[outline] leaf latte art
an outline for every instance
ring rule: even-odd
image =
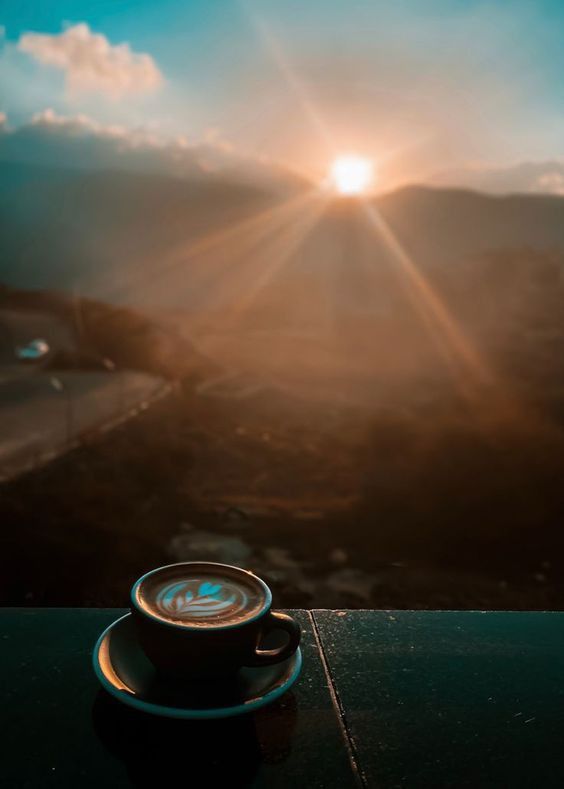
[[[191,579],[189,580],[178,580],[168,583],[159,590],[155,599],[155,605],[162,615],[173,619],[186,621],[193,620],[211,619],[215,621],[236,619],[247,612],[250,603],[252,608],[254,601],[249,600],[249,596],[242,586],[225,579],[213,579],[207,580]]]

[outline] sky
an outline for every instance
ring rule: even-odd
[[[91,135],[118,128],[173,142],[217,144],[247,156],[260,156],[282,163],[315,179],[323,176],[335,155],[354,153],[374,159],[383,189],[407,182],[454,183],[498,191],[527,190],[564,191],[564,46],[564,4],[559,0],[480,2],[469,0],[163,0],[96,0],[43,0],[28,4],[17,0],[0,0],[0,106],[5,130],[14,131],[39,122],[54,127],[53,120],[80,118]]]

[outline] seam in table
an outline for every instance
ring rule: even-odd
[[[346,746],[353,773],[359,785],[364,788],[368,786],[366,778],[360,766],[357,751],[347,721],[344,709],[342,704],[324,651],[321,634],[319,630],[314,611],[308,611],[311,621],[312,629],[319,653],[321,662],[328,684],[328,688]]]

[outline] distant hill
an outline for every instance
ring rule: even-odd
[[[404,188],[379,198],[376,203],[381,213],[403,243],[423,262],[429,264],[451,262],[495,250],[507,248],[528,247],[540,250],[564,249],[564,197],[534,194],[495,196],[459,189],[444,189],[414,186]]]
[[[120,299],[120,278],[149,258],[156,268],[162,256],[172,248],[196,236],[215,231],[258,210],[263,210],[280,198],[259,188],[214,177],[189,180],[160,175],[114,171],[94,172],[56,169],[9,163],[0,166],[0,281],[15,287],[34,288],[77,289],[89,295]]]
[[[134,310],[108,305],[91,299],[71,298],[64,293],[49,291],[17,290],[0,285],[0,329],[2,325],[2,312],[8,310],[21,316],[21,336],[29,315],[30,335],[25,340],[36,339],[38,316],[53,316],[62,327],[66,327],[68,339],[60,343],[60,337],[49,341],[51,348],[48,365],[55,369],[103,369],[124,368],[141,370],[168,378],[181,378],[214,370],[213,365],[198,353],[192,344],[171,325]]]
[[[287,257],[279,268],[279,294],[292,291],[303,297],[304,288],[313,292],[342,286],[343,298],[362,302],[364,288],[354,289],[355,271],[368,267],[382,268],[389,256],[382,238],[363,219],[355,202],[334,201],[305,236],[286,248],[278,237],[307,215],[299,210],[279,226],[230,235],[229,228],[275,209],[307,191],[304,183],[261,180],[260,184],[243,183],[239,174],[209,174],[191,178],[123,171],[92,171],[0,162],[0,281],[17,288],[69,290],[110,302],[191,310],[227,274],[229,291],[244,295],[277,255]],[[474,192],[410,186],[374,199],[374,206],[419,267],[426,270],[455,265],[501,250],[530,248],[541,252],[564,251],[564,198],[538,195],[494,197]]]

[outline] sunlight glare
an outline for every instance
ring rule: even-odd
[[[372,184],[375,178],[374,167],[374,163],[369,159],[355,155],[341,155],[334,160],[331,166],[329,179],[332,186],[339,194],[346,195],[356,195],[366,192]]]

